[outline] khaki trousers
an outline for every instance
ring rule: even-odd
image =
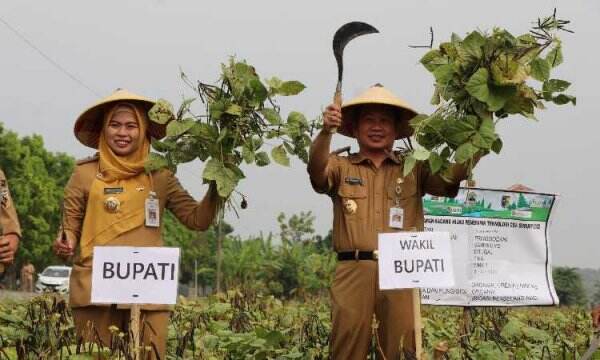
[[[332,322],[331,347],[332,359],[351,359],[362,360],[366,359],[372,337],[372,319],[374,314],[379,322],[378,333],[378,343],[387,360],[393,360],[400,359],[403,350],[414,354],[416,348],[415,339],[414,305],[413,289],[404,290],[380,291],[378,287],[378,277],[377,262],[372,260],[356,261],[351,260],[338,262],[335,273],[335,278],[331,289],[332,307]]]
[[[114,306],[91,306],[72,308],[74,322],[78,339],[82,339],[86,342],[97,342],[99,339],[105,347],[111,347],[111,333],[108,327],[113,326],[118,327],[120,331],[128,333],[130,318],[130,311],[127,309],[119,309]],[[165,359],[170,311],[148,311],[142,310],[140,321],[140,341],[144,346],[148,346],[153,350],[143,359]],[[156,357],[154,347],[158,351],[159,357]]]

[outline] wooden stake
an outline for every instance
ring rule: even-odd
[[[137,360],[141,359],[139,349],[140,351],[140,321],[141,313],[139,304],[132,304],[130,311],[130,333],[132,338],[130,339],[131,349],[131,353],[133,356],[133,360]]]
[[[422,346],[422,329],[421,308],[421,304],[420,289],[416,288],[412,290],[413,300],[413,309],[415,336],[415,355],[417,360],[421,360],[423,351]]]

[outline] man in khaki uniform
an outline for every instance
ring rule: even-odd
[[[13,204],[9,189],[7,180],[3,171],[0,169],[0,228],[2,236],[0,239],[0,275],[4,273],[5,267],[13,263],[19,243],[21,235],[21,230],[14,204]]]
[[[466,178],[467,170],[462,165],[451,168],[450,182],[430,173],[428,164],[418,163],[408,176],[403,176],[403,156],[392,151],[395,139],[408,138],[412,133],[408,121],[417,114],[406,103],[378,84],[341,107],[331,104],[324,113],[323,129],[314,140],[311,148],[308,170],[313,188],[319,193],[327,194],[333,202],[333,245],[339,260],[331,290],[332,312],[331,352],[334,359],[366,359],[371,339],[373,315],[378,321],[377,342],[381,352],[390,360],[400,358],[402,347],[406,353],[413,354],[420,348],[420,328],[416,333],[415,314],[419,320],[420,303],[418,290],[404,290],[384,291],[378,290],[377,249],[378,233],[401,231],[422,231],[424,223],[422,196],[427,193],[439,196],[456,196],[460,181]],[[328,153],[334,127],[340,134],[358,139],[359,152],[345,156]]]

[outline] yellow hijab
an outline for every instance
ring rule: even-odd
[[[93,247],[105,245],[123,234],[145,224],[145,203],[152,186],[151,177],[144,173],[144,165],[150,150],[150,142],[147,135],[148,119],[137,107],[130,103],[120,102],[115,105],[106,115],[103,120],[103,125],[99,140],[99,164],[98,175],[92,184],[89,193],[80,242],[81,258],[84,259],[92,255]],[[115,154],[108,144],[105,134],[110,121],[119,112],[128,112],[134,116],[138,124],[140,136],[139,136],[136,150],[129,155],[121,156]],[[106,204],[107,200],[116,201],[119,205],[117,210],[112,212],[107,209]]]

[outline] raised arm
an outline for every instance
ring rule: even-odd
[[[460,186],[460,182],[468,178],[470,165],[468,163],[460,164],[456,163],[451,165],[449,169],[443,175],[439,172],[435,174],[431,174],[430,168],[428,163],[419,163],[419,171],[421,178],[421,193],[423,194],[427,193],[435,196],[454,197],[457,195]],[[478,155],[473,160],[473,169],[480,159],[482,155]]]
[[[342,121],[341,116],[341,110],[339,106],[332,104],[327,107],[323,114],[323,128],[315,138],[310,148],[308,166],[307,168],[312,184],[316,191],[325,192],[331,187],[330,178],[330,148],[332,136],[331,129],[341,126]]]
[[[166,206],[178,219],[182,224],[191,229],[204,231],[211,225],[216,215],[219,199],[215,184],[211,183],[208,191],[200,202],[196,201],[182,186],[174,174],[169,173],[167,202]]]

